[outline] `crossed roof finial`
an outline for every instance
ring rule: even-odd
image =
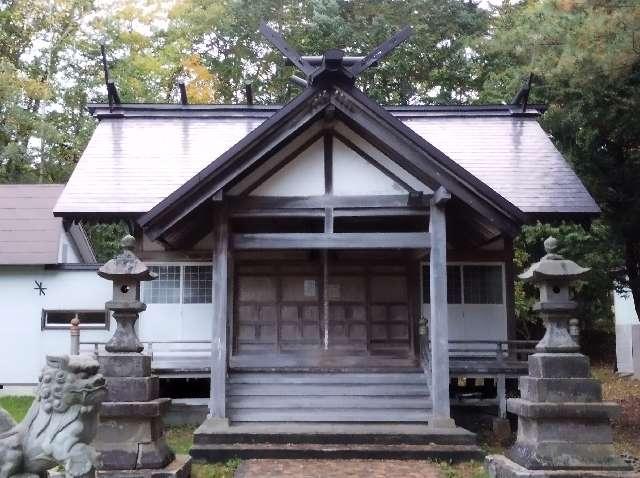
[[[263,36],[279,50],[288,60],[305,74],[308,85],[316,85],[319,79],[328,75],[339,75],[353,82],[359,74],[386,56],[399,45],[412,35],[413,31],[408,25],[379,45],[366,56],[345,56],[344,51],[337,49],[329,49],[321,56],[303,56],[288,44],[282,35],[275,31],[263,21],[259,29]]]

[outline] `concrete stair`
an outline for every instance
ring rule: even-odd
[[[425,375],[419,371],[403,373],[234,373],[229,376],[227,409],[230,421],[208,419],[196,430],[191,454],[194,459],[214,461],[232,458],[308,459],[313,458],[351,459],[426,459],[460,461],[483,458],[483,452],[476,444],[475,435],[461,428],[435,429],[428,426],[431,402]]]
[[[285,423],[241,423],[229,425],[214,419],[209,419],[196,430],[191,455],[194,459],[209,461],[225,460],[230,458],[297,459],[422,459],[456,461],[479,460],[485,455],[475,443],[475,435],[461,428],[435,430],[423,424]]]
[[[425,376],[421,372],[408,373],[234,373],[228,379],[228,413],[232,423],[245,422],[347,422],[365,423],[382,422],[405,423],[426,423],[431,409],[431,402]]]

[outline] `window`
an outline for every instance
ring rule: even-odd
[[[464,302],[470,304],[503,304],[502,270],[501,266],[483,266],[470,265],[464,267],[463,275],[464,277]]]
[[[184,266],[183,299],[183,303],[187,304],[204,303],[212,303],[212,266]]]
[[[503,304],[502,265],[447,265],[447,298],[449,304]],[[423,303],[430,303],[430,268],[426,264],[423,268]]]
[[[101,310],[43,310],[42,315],[42,329],[61,328],[68,328],[72,319],[77,317],[80,322],[80,327],[85,328],[90,328],[109,329],[109,315],[107,311],[103,309]]]
[[[161,266],[150,266],[149,269],[158,275],[157,279],[145,283],[143,299],[145,303],[154,303],[171,304],[180,302],[180,280],[181,270],[180,266],[170,266],[165,265]]]
[[[449,265],[447,268],[447,300],[449,304],[462,304],[462,290],[460,273],[461,266],[455,265]],[[430,267],[426,264],[423,268],[423,297],[424,303],[430,303]]]
[[[143,284],[143,302],[150,304],[193,304],[212,303],[212,266],[208,265],[157,265],[149,267],[151,271],[157,274],[158,278]]]

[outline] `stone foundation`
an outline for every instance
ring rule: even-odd
[[[630,471],[594,471],[582,470],[578,471],[566,470],[530,470],[501,455],[490,455],[486,457],[485,466],[490,476],[494,478],[637,478],[637,473]]]
[[[616,403],[602,402],[602,388],[600,382],[591,378],[588,358],[578,353],[538,353],[529,357],[529,375],[520,378],[519,385],[522,398],[508,400],[508,410],[518,416],[518,433],[516,443],[505,453],[506,457],[494,456],[487,459],[487,467],[492,477],[499,478],[562,476],[567,477],[620,477],[631,476],[629,467],[614,450],[612,430],[610,420],[618,414],[619,408]]]
[[[98,476],[106,478],[152,478],[185,477],[190,476],[190,458],[185,456],[175,456],[165,441],[163,417],[169,409],[172,400],[165,398],[158,398],[158,376],[151,376],[150,356],[136,353],[112,353],[102,355],[98,358],[107,383],[109,401],[103,403],[100,415],[101,420],[95,442],[96,449],[101,453],[101,463]]]

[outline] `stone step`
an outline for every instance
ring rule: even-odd
[[[267,383],[265,384],[232,384],[228,390],[232,401],[234,396],[252,396],[256,395],[267,396],[350,396],[403,396],[428,395],[427,384],[355,384],[351,383],[337,384],[279,384]]]
[[[427,379],[424,373],[335,373],[331,374],[327,373],[232,373],[229,378],[229,384],[341,384],[404,384],[427,385]]]
[[[198,445],[243,443],[248,444],[278,444],[297,443],[320,444],[402,444],[425,445],[429,444],[448,445],[476,445],[475,434],[461,428],[436,429],[423,424],[407,424],[385,423],[369,424],[347,423],[234,423],[230,426],[213,419],[207,419],[194,433],[194,443]]]
[[[424,460],[443,460],[457,462],[472,460],[481,460],[485,457],[480,447],[473,445],[450,445],[428,444],[415,445],[405,444],[351,444],[329,443],[324,444],[300,443],[277,444],[273,443],[236,443],[232,444],[195,444],[191,450],[191,455],[195,460],[221,461],[233,458],[248,459],[371,459]]]
[[[272,396],[252,395],[250,396],[236,396],[228,405],[229,409],[259,408],[272,409],[282,409],[329,408],[351,408],[366,409],[370,408],[377,409],[393,409],[397,408],[404,409],[416,409],[427,410],[431,408],[431,400],[428,395],[390,396],[361,396],[357,395],[321,396],[312,395],[298,396]]]
[[[258,408],[256,409],[231,409],[230,414],[231,422],[355,422],[359,423],[368,422],[416,422],[423,423],[428,421],[430,409],[395,409],[381,408],[377,409],[339,408],[335,409],[317,408],[284,409],[280,410]]]

